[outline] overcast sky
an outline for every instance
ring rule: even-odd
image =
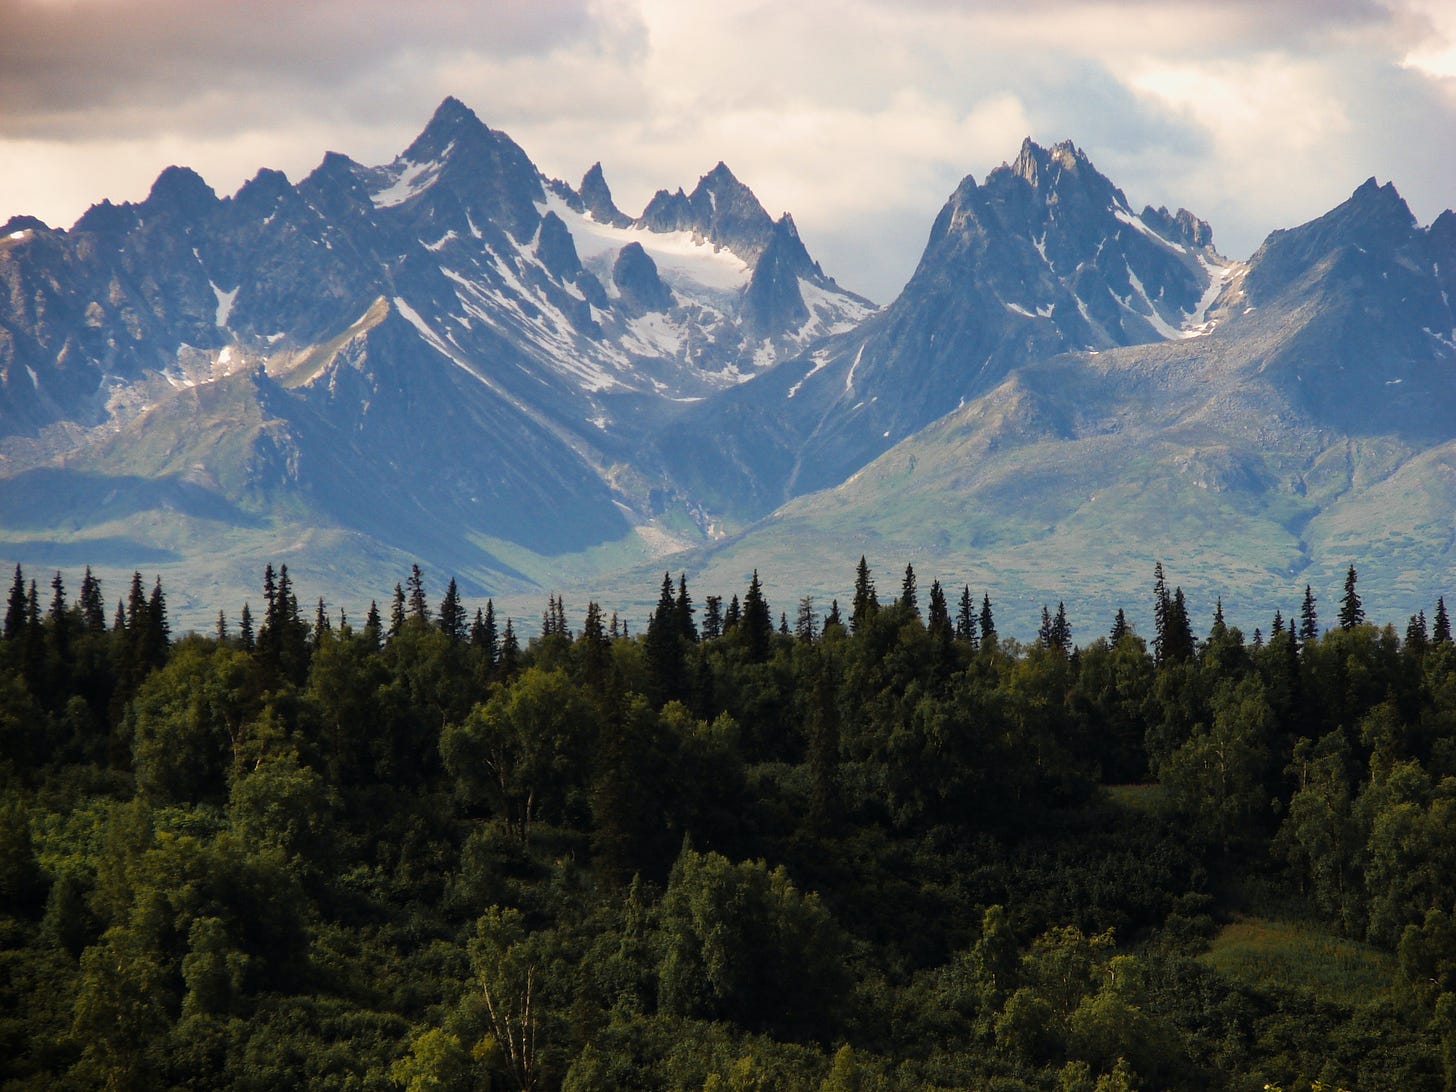
[[[490,126],[507,131],[546,173],[575,182],[598,159],[622,209],[636,215],[656,188],[690,187],[721,158],[774,214],[791,210],[813,255],[844,284],[887,303],[912,271],[934,216],[958,181],[1013,158],[1022,139],[1075,141],[1134,203],[1187,207],[1212,223],[1220,251],[1246,258],[1270,230],[1319,216],[1370,176],[1395,183],[1423,224],[1456,201],[1456,4],[1446,0],[1023,0],[1019,4],[941,0],[496,0],[472,5],[448,0],[0,0],[0,221],[22,212],[68,227],[91,202],[142,199],[163,166],[187,164],[225,195],[266,165],[300,179],[331,149],[368,164],[387,162],[406,146],[447,93],[462,99]]]

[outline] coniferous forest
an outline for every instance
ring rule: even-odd
[[[1456,1085],[1456,650],[1443,600],[1397,629],[1367,622],[1353,568],[1326,619],[1312,589],[1299,612],[1248,635],[1224,623],[1222,603],[1199,619],[1159,568],[1150,580],[1156,632],[1139,635],[1120,613],[1078,644],[1059,605],[1029,642],[998,633],[990,592],[917,585],[912,569],[880,586],[862,558],[846,603],[768,604],[759,584],[696,600],[685,576],[666,575],[649,625],[632,634],[592,602],[579,614],[553,595],[529,641],[489,606],[469,613],[453,583],[436,599],[419,569],[359,620],[301,602],[285,568],[265,570],[257,610],[220,615],[214,635],[171,633],[164,589],[137,576],[111,612],[97,579],[15,573],[0,640],[0,1080],[5,1088],[240,1088],[790,1090],[1444,1089]]]

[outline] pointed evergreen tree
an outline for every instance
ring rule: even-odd
[[[1366,621],[1360,598],[1356,590],[1357,574],[1354,566],[1350,565],[1345,579],[1344,592],[1339,619],[1340,628],[1345,631],[1351,630]]]
[[[1119,608],[1115,617],[1113,625],[1109,633],[1109,643],[1115,647],[1129,632],[1124,610]]]
[[[229,629],[226,615],[224,610],[220,609],[217,616],[215,634],[216,640],[220,643],[226,643],[229,639]]]
[[[871,616],[877,611],[879,606],[874,582],[865,557],[863,554],[857,567],[850,621],[851,632],[860,632]]]
[[[1307,644],[1316,640],[1319,635],[1318,618],[1316,608],[1316,600],[1312,592],[1311,586],[1307,583],[1302,607],[1299,637],[1301,644]]]
[[[920,612],[918,602],[917,582],[912,564],[907,564],[904,577],[902,581],[902,589],[899,604],[919,618]]]
[[[1222,605],[1221,594],[1216,598],[1216,606],[1210,633],[1211,638],[1221,638],[1226,634],[1227,628]]]
[[[104,604],[100,581],[92,573],[89,564],[85,569],[78,602],[84,627],[88,632],[99,633],[105,631]]]
[[[981,642],[982,648],[988,648],[994,644],[997,634],[992,608],[988,593],[983,593],[983,600],[978,621],[980,629]]]
[[[255,633],[249,604],[245,601],[240,612],[239,625],[239,643],[242,649],[249,652],[253,651],[255,647]]]
[[[705,600],[705,610],[702,631],[702,639],[708,640],[720,637],[723,631],[722,600],[721,596],[708,595]]]
[[[499,637],[493,602],[493,599],[488,599],[485,607],[483,621],[483,630],[479,647],[483,649],[488,664],[493,665],[497,662],[499,651]]]
[[[1432,631],[1432,644],[1439,645],[1449,643],[1451,639],[1451,626],[1446,606],[1444,602],[1444,597],[1438,597],[1434,618],[1434,623]]]
[[[511,618],[507,617],[502,635],[500,653],[497,663],[500,674],[507,679],[513,678],[520,670],[520,647]]]
[[[3,636],[7,641],[19,641],[25,637],[27,624],[27,605],[26,588],[21,566],[17,564],[15,568],[14,577],[6,612]]]
[[[1162,564],[1159,560],[1155,565],[1154,579],[1154,656],[1155,664],[1160,665],[1168,660],[1168,612],[1171,601],[1168,591]]]
[[[943,589],[938,580],[933,580],[930,591],[926,619],[927,629],[933,635],[949,640],[954,637],[954,628],[951,621]]]
[[[411,567],[411,572],[406,582],[407,600],[407,610],[409,618],[416,620],[422,624],[429,623],[429,610],[425,593],[422,570],[418,564],[414,563]]]
[[[437,625],[453,645],[465,639],[466,611],[461,602],[455,578],[451,577],[445,594],[440,604]]]
[[[126,621],[126,628],[129,634],[133,635],[133,648],[141,639],[140,635],[147,625],[147,601],[140,571],[134,571],[127,600]]]
[[[1177,586],[1167,606],[1164,619],[1165,632],[1164,647],[1164,663],[1181,663],[1187,661],[1193,657],[1195,650],[1191,619],[1189,615],[1185,598],[1180,586]]]
[[[400,584],[396,583],[393,591],[390,621],[387,636],[390,640],[397,638],[402,631],[405,620],[405,607],[406,603],[405,594]]]
[[[370,607],[367,613],[362,635],[371,647],[377,649],[383,632],[382,620],[375,600],[371,599]]]
[[[959,600],[955,631],[956,638],[963,641],[969,642],[974,646],[976,639],[976,624],[973,601],[968,584],[965,584]]]
[[[1059,601],[1058,610],[1052,621],[1051,630],[1052,646],[1069,655],[1072,650],[1072,634],[1070,625],[1066,616],[1064,603]]]
[[[599,690],[605,685],[609,675],[612,658],[610,644],[599,603],[590,599],[585,616],[580,642],[582,650],[582,666],[584,675],[589,685]]]
[[[469,642],[472,648],[482,648],[485,641],[485,632],[483,610],[478,607],[470,627],[469,636]]]
[[[695,611],[686,582],[685,573],[680,573],[677,596],[675,602],[676,629],[680,638],[695,643],[698,639],[698,630],[693,618]]]
[[[165,663],[167,651],[170,644],[170,630],[164,593],[159,574],[155,580],[147,606],[147,612],[142,662],[151,667],[160,667]]]
[[[66,662],[70,657],[71,634],[70,617],[67,606],[62,573],[57,570],[51,583],[53,594],[47,617],[47,621],[52,647],[55,654],[62,662]]]
[[[769,605],[763,595],[758,573],[755,568],[742,605],[742,618],[743,640],[749,659],[755,663],[767,659],[773,634],[773,625]]]
[[[1036,640],[1037,645],[1043,648],[1049,648],[1054,647],[1052,618],[1046,604],[1042,604],[1041,617]]]
[[[1418,653],[1422,653],[1428,648],[1429,640],[1427,621],[1423,609],[1415,615],[1410,616],[1405,637],[1405,645],[1411,650]]]
[[[649,618],[643,648],[650,681],[651,695],[659,705],[682,698],[686,690],[686,676],[683,641],[678,630],[679,620],[671,573],[664,572],[657,604]]]
[[[1253,641],[1253,647],[1256,649],[1262,648],[1265,642],[1263,634],[1260,628],[1256,627],[1254,632]]]
[[[317,600],[315,617],[312,634],[313,642],[315,649],[323,642],[325,633],[332,633],[332,626],[323,597],[321,595]]]
[[[831,627],[841,630],[843,629],[843,621],[836,597],[831,602],[831,607],[824,621],[822,632],[827,635]]]
[[[796,619],[795,636],[800,642],[811,643],[818,638],[818,621],[814,606],[814,600],[812,595],[807,595],[800,598]]]
[[[724,633],[732,632],[737,629],[741,621],[742,612],[736,593],[731,596],[729,605],[724,615]]]
[[[1284,620],[1281,611],[1277,608],[1271,624],[1271,635],[1278,634],[1284,631]]]
[[[791,632],[787,620],[786,612],[781,612],[780,622],[778,629],[779,634],[783,636],[789,636]]]
[[[124,633],[126,628],[126,613],[123,600],[118,599],[115,613],[113,619],[113,633]]]

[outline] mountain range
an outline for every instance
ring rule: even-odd
[[[225,198],[187,168],[167,168],[140,204],[96,204],[68,231],[17,215],[0,232],[0,556],[42,570],[92,564],[105,574],[162,573],[179,623],[198,625],[252,597],[264,561],[287,563],[301,590],[353,608],[386,591],[414,561],[473,595],[530,603],[571,587],[629,608],[654,592],[653,571],[686,568],[706,591],[736,592],[755,567],[784,595],[844,595],[861,552],[897,583],[899,568],[992,592],[1014,629],[1060,598],[1085,628],[1146,599],[1155,560],[1209,608],[1218,593],[1256,613],[1295,606],[1306,582],[1330,596],[1353,562],[1375,618],[1395,618],[1432,604],[1456,575],[1456,215],[1421,228],[1392,186],[1369,181],[1319,220],[1274,234],[1245,262],[1219,255],[1209,225],[1183,209],[1134,209],[1076,146],[1024,143],[1014,161],[958,186],[931,227],[922,260],[900,296],[881,309],[842,287],[813,260],[787,214],[774,219],[722,162],[687,192],[660,190],[636,218],[617,208],[599,163],[576,186],[546,177],[511,139],[450,98],[394,162],[369,168],[332,152],[300,183],[267,169]]]

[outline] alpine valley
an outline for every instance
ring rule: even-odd
[[[589,594],[611,607],[649,606],[663,567],[686,570],[703,590],[732,593],[758,568],[770,595],[844,597],[861,553],[891,581],[909,561],[922,581],[989,590],[1009,631],[1029,634],[1043,602],[1063,600],[1076,626],[1101,631],[1119,606],[1142,607],[1158,559],[1200,610],[1221,593],[1248,610],[1290,612],[1308,584],[1331,600],[1352,563],[1372,618],[1400,620],[1456,588],[1456,214],[1421,228],[1393,187],[1369,181],[1319,220],[1273,234],[1247,262],[1219,255],[1209,225],[1185,210],[1134,209],[1076,146],[1024,144],[1013,162],[960,184],[934,222],[921,262],[900,296],[882,309],[841,286],[812,259],[787,213],[775,220],[721,162],[689,192],[660,190],[636,218],[617,209],[599,164],[575,186],[545,177],[513,141],[451,98],[393,163],[368,168],[332,152],[299,184],[267,169],[226,198],[186,168],[167,168],[141,204],[96,204],[68,231],[19,215],[0,228],[0,557],[35,571],[95,566],[114,594],[134,568],[166,581],[174,624],[200,627],[256,594],[264,562],[286,563],[301,591],[356,610],[361,588],[383,596],[413,563],[475,595],[537,605],[549,590]]]

